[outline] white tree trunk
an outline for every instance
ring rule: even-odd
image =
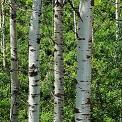
[[[90,122],[90,97],[91,87],[90,89],[91,82],[90,84],[91,78],[91,48],[92,34],[92,30],[91,13],[91,0],[82,0],[80,1],[79,10],[80,15],[82,19],[82,21],[80,18],[78,25],[78,36],[77,53],[77,59],[78,63],[77,76],[76,95],[76,106],[75,113],[76,111],[75,118],[75,122]]]
[[[10,121],[13,122],[18,122],[17,113],[18,115],[18,109],[19,93],[19,88],[18,73],[18,68],[17,49],[16,33],[16,4],[14,0],[11,0],[10,3],[11,4],[10,11],[10,40],[11,56],[11,104],[10,117]]]
[[[119,12],[120,0],[116,0],[115,2],[115,6],[116,10],[115,13],[116,25],[116,40],[120,39],[119,38]]]
[[[6,49],[5,36],[5,12],[4,8],[5,2],[6,1],[2,0],[2,7],[1,5],[2,11],[2,46],[3,60],[3,65],[5,68],[6,64]]]
[[[77,36],[76,34],[77,32],[77,26],[76,19],[75,10],[73,10],[73,15],[74,19],[73,17],[74,21],[74,26],[75,38],[76,40]],[[72,0],[72,4],[74,8],[74,0]]]
[[[31,21],[30,19],[30,24],[29,41],[29,72],[28,70],[29,78],[29,94],[28,101],[29,105],[28,116],[28,122],[39,122],[39,116],[40,100],[40,85],[39,74],[40,76],[39,71],[39,50],[40,38],[40,34],[39,30],[40,26],[39,24],[40,20],[38,19],[40,19],[41,9],[41,0],[33,0],[32,12]]]
[[[2,6],[2,1],[0,0],[0,49],[2,53],[2,37],[1,39],[2,35],[2,8],[1,10]]]
[[[2,26],[2,25],[1,21],[2,23],[2,8],[1,10],[2,6],[2,1],[0,0],[0,31]]]
[[[54,15],[54,36],[55,44],[54,61],[54,74],[55,80],[54,85],[55,89],[54,98],[54,122],[63,122],[63,110],[64,94],[64,73],[63,56],[63,0],[55,0]]]

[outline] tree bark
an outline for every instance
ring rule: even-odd
[[[5,12],[4,8],[5,2],[6,1],[2,0],[2,6],[1,4],[2,12],[2,46],[3,60],[3,65],[5,68],[6,64],[6,48],[5,35]]]
[[[14,0],[10,0],[10,6],[11,4],[10,11],[10,40],[11,56],[11,73],[10,71],[11,75],[11,104],[10,117],[10,121],[13,122],[18,122],[18,118],[17,116],[18,112],[19,100],[19,87],[18,72],[18,64],[17,51],[17,47],[16,32],[16,4]]]
[[[77,73],[77,77],[76,94],[76,104],[75,113],[76,111],[75,118],[75,122],[90,122],[90,96],[91,90],[90,86],[91,76],[91,49],[92,33],[92,29],[91,12],[91,0],[81,0],[80,2],[79,9],[80,17],[78,25],[78,35],[77,52],[77,58],[78,64]]]
[[[28,122],[39,122],[39,116],[40,100],[40,83],[39,74],[40,76],[39,71],[39,50],[40,38],[40,34],[39,30],[40,26],[39,24],[40,22],[39,18],[40,20],[41,8],[41,0],[33,0],[32,12],[31,21],[30,19],[30,24],[29,41],[29,69],[28,73],[29,77],[29,94],[28,101],[29,105],[28,116]]]
[[[2,1],[0,0],[0,49],[2,54],[2,8],[1,10],[2,6]]]
[[[64,119],[63,115],[64,93],[64,73],[63,56],[63,0],[55,0],[54,13],[54,36],[55,44],[54,61],[54,75],[55,79],[54,84],[55,89],[54,98],[54,122],[63,122],[63,117]]]
[[[1,31],[2,23],[2,0],[0,0],[0,29]]]
[[[75,35],[75,39],[77,39],[77,26],[76,19],[76,15],[75,10],[73,10],[73,14],[74,24],[74,29]],[[72,4],[73,8],[75,8],[74,5],[74,0],[72,0]]]
[[[116,25],[116,40],[120,39],[119,38],[119,12],[120,0],[116,0],[115,2],[115,6],[116,10],[115,13]]]

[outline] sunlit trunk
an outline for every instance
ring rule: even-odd
[[[77,27],[76,18],[75,11],[73,9],[73,16],[74,24],[74,28],[75,38],[76,40],[77,34],[76,36],[77,31]],[[74,0],[72,0],[72,5],[74,8]]]
[[[1,39],[2,35],[2,8],[1,10],[2,6],[2,1],[0,0],[0,49],[2,53],[2,37]]]
[[[13,122],[18,122],[17,113],[18,115],[18,109],[19,103],[18,105],[19,99],[19,88],[18,73],[18,64],[17,51],[17,47],[16,32],[16,2],[13,0],[11,0],[10,3],[11,7],[10,5],[10,40],[11,56],[11,104],[10,117],[10,121]]]
[[[5,2],[6,1],[2,0],[0,2],[0,28],[1,36],[0,34],[1,40],[0,39],[1,43],[1,50],[3,61],[3,65],[5,68],[6,62],[6,49],[5,36],[5,12],[4,7],[5,9],[4,5],[5,7]]]
[[[3,65],[5,68],[6,64],[6,47],[5,34],[5,12],[4,8],[5,4],[5,1],[2,0],[2,7],[1,5],[2,11],[2,46],[3,60]]]
[[[63,56],[63,0],[55,0],[54,13],[54,36],[55,44],[54,61],[54,75],[55,79],[54,84],[55,89],[54,98],[54,122],[63,122],[63,110],[64,94],[64,73]]]
[[[39,74],[40,76],[39,69],[39,52],[40,36],[40,31],[39,33],[40,23],[39,25],[40,21],[41,7],[41,0],[33,0],[32,12],[31,21],[30,19],[30,24],[29,41],[29,69],[28,73],[29,77],[29,91],[28,102],[29,106],[28,113],[28,122],[39,122],[40,99],[40,83]]]
[[[115,13],[116,25],[116,40],[120,39],[119,38],[119,12],[120,0],[116,0],[115,2],[115,6],[116,10]]]
[[[91,0],[81,0],[80,3],[79,8],[79,12],[82,19],[82,21],[80,18],[78,25],[78,35],[77,52],[77,58],[78,64],[77,73],[77,77],[76,94],[76,104],[75,113],[76,111],[75,117],[75,121],[78,122],[90,122],[90,99],[91,87],[90,89],[91,82],[90,84],[91,78],[91,48],[92,34],[92,30],[91,13]]]

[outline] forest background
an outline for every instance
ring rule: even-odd
[[[122,94],[121,88],[122,88],[122,37],[122,22],[120,21],[119,27],[120,29],[119,34],[119,38],[120,39],[116,40],[115,35],[116,30],[115,15],[115,1],[109,0],[110,1],[104,0],[96,0],[93,9],[93,33],[94,37],[92,47],[92,93],[91,95],[92,101],[91,101],[92,119],[93,122],[120,122],[120,118],[122,115],[122,108],[121,104],[122,102],[121,98]],[[41,29],[40,59],[41,60],[40,64],[41,88],[41,110],[40,119],[44,122],[53,122],[53,84],[54,80],[53,71],[53,55],[54,51],[53,32],[53,6],[52,1],[48,0],[44,0],[43,3],[40,29]],[[77,64],[76,59],[76,47],[77,41],[75,38],[74,29],[73,12],[72,8],[67,1],[64,8],[64,55],[65,77],[65,97],[64,118],[65,118],[64,122],[74,122],[75,95],[76,75]],[[19,79],[21,87],[20,94],[20,103],[19,118],[20,122],[27,122],[27,113],[28,107],[27,103],[28,93],[28,41],[29,25],[31,13],[32,0],[17,0],[17,37],[18,49]],[[6,68],[3,67],[2,62],[2,51],[0,54],[0,122],[9,122],[10,100],[10,50],[9,13],[9,5],[7,2],[4,7],[5,7],[5,29],[6,51]],[[122,20],[122,5],[120,8],[120,20]],[[78,8],[78,0],[75,0],[75,7]]]

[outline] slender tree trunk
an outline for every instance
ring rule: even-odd
[[[92,15],[91,14],[91,18],[92,28],[91,26],[92,30],[92,43],[94,43],[94,19]],[[92,10],[93,11],[94,4],[94,0],[91,0],[91,4]]]
[[[64,94],[64,73],[63,56],[63,0],[55,0],[54,13],[54,36],[55,44],[54,61],[54,74],[55,80],[54,85],[55,89],[54,98],[54,122],[63,122],[63,110]]]
[[[1,31],[2,23],[2,8],[1,10],[2,6],[2,1],[0,0],[0,29]]]
[[[41,10],[41,0],[33,0],[32,12],[31,21],[30,19],[30,24],[29,41],[29,72],[28,70],[29,78],[29,98],[28,96],[29,107],[28,122],[39,122],[39,116],[40,100],[40,85],[39,74],[40,76],[39,71],[39,51],[40,37],[39,26]]]
[[[11,0],[10,3],[11,7],[10,8],[10,40],[11,56],[11,104],[10,117],[10,121],[13,122],[18,122],[18,118],[17,116],[18,112],[19,92],[19,87],[18,72],[18,64],[17,51],[17,47],[16,32],[16,4],[14,0]]]
[[[120,40],[122,36],[121,37],[120,30],[121,32],[121,27],[119,27],[121,23],[119,22],[121,22],[120,17],[121,13],[120,12],[120,6],[121,8],[120,3],[121,0],[115,0],[115,12],[116,26],[116,41]],[[120,109],[120,122],[122,122],[122,118],[121,111]],[[116,49],[119,50],[118,46],[117,45]],[[118,61],[118,59],[115,60]],[[120,94],[121,94],[121,93],[120,92]]]
[[[73,15],[74,19],[73,17],[74,21],[74,26],[75,38],[76,40],[77,36],[76,34],[77,32],[77,27],[76,18],[75,11],[73,11]],[[74,8],[74,0],[72,0],[72,5]]]
[[[4,8],[5,2],[6,1],[2,0],[2,7],[1,5],[2,11],[2,46],[3,60],[3,65],[5,68],[6,64],[6,48],[5,35],[5,12]]]
[[[91,90],[90,86],[91,76],[91,48],[92,34],[92,30],[91,13],[91,0],[81,0],[80,3],[79,8],[79,12],[82,19],[79,20],[78,29],[78,36],[77,53],[77,59],[78,63],[77,76],[76,95],[76,106],[75,113],[76,111],[75,120],[77,122],[90,122],[90,94]]]
[[[116,10],[115,13],[116,25],[116,40],[120,39],[119,38],[119,12],[120,0],[116,0],[115,3]]]
[[[0,49],[2,53],[2,8],[1,10],[2,6],[2,1],[0,0]]]

